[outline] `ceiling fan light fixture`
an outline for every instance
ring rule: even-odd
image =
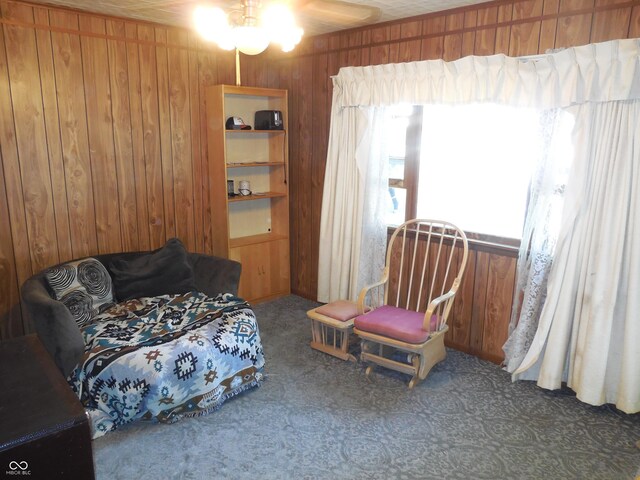
[[[235,48],[248,55],[256,55],[263,52],[271,42],[280,44],[285,52],[293,50],[302,38],[303,30],[296,25],[294,16],[290,9],[283,4],[272,4],[261,13],[260,8],[262,3],[258,0],[242,0],[243,13],[241,23],[235,25],[221,8],[199,6],[194,9],[194,20],[195,28],[205,40],[217,43],[220,48],[227,50]]]
[[[256,26],[246,25],[234,27],[232,31],[233,42],[236,48],[241,52],[247,55],[256,55],[261,53],[268,47],[270,40],[264,28]]]
[[[196,31],[206,40],[218,43],[219,40],[223,38],[224,35],[229,28],[227,17],[223,10],[217,7],[203,6],[197,6],[194,10],[193,15],[193,19]]]

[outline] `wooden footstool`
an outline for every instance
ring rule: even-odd
[[[349,337],[353,330],[354,318],[358,315],[356,305],[353,301],[339,300],[316,308],[308,311],[307,314],[312,323],[312,341],[309,343],[312,348],[344,360],[356,361],[355,357],[348,353],[349,341]]]

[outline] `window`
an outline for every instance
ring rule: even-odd
[[[387,223],[391,225],[398,225],[404,222],[407,217],[407,190],[404,179],[412,177],[407,172],[415,162],[411,155],[413,150],[410,143],[413,139],[411,127],[415,122],[415,115],[421,115],[421,108],[410,105],[398,105],[387,110],[387,140],[389,160],[389,203],[387,217]]]
[[[542,132],[541,115],[538,110],[490,104],[457,105],[430,105],[412,108],[410,113],[402,116],[399,109],[392,109],[389,150],[390,171],[394,172],[395,153],[402,153],[404,172],[400,189],[397,177],[390,175],[390,191],[395,188],[395,198],[401,190],[406,203],[404,218],[397,212],[389,217],[389,224],[396,225],[407,219],[416,217],[449,220],[465,230],[482,236],[517,239],[521,237],[526,207],[528,189],[533,170],[545,148]],[[415,156],[410,155],[412,142],[415,146]],[[403,137],[399,132],[403,125],[406,133]]]

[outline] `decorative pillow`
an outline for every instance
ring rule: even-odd
[[[172,238],[161,248],[152,252],[130,260],[114,260],[110,265],[113,278],[116,297],[119,301],[123,301],[136,298],[185,293],[196,289],[193,269],[188,261],[188,254],[183,244],[176,238]]]
[[[77,323],[81,325],[89,320],[95,315],[113,304],[112,280],[103,264],[94,258],[86,258],[86,259],[70,262],[48,269],[45,273],[46,279],[54,294],[56,300],[61,301],[70,311]]]

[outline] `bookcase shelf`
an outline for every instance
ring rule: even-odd
[[[241,195],[228,198],[228,202],[232,203],[235,202],[240,202],[258,200],[268,198],[283,197],[287,197],[288,195],[287,193],[271,192],[265,192],[261,194]]]
[[[275,162],[246,162],[228,163],[226,168],[239,168],[252,167],[275,166],[285,166],[284,162],[273,161]]]
[[[290,293],[288,156],[287,127],[288,115],[287,90],[221,85],[206,87],[207,132],[213,254],[233,259],[243,263],[238,295],[254,303]],[[282,114],[284,130],[225,130],[226,119],[233,116],[243,118],[249,125],[258,110],[279,110]],[[250,182],[250,190],[261,193],[244,196],[227,196],[227,181],[233,182],[234,194],[238,191],[239,181]]]

